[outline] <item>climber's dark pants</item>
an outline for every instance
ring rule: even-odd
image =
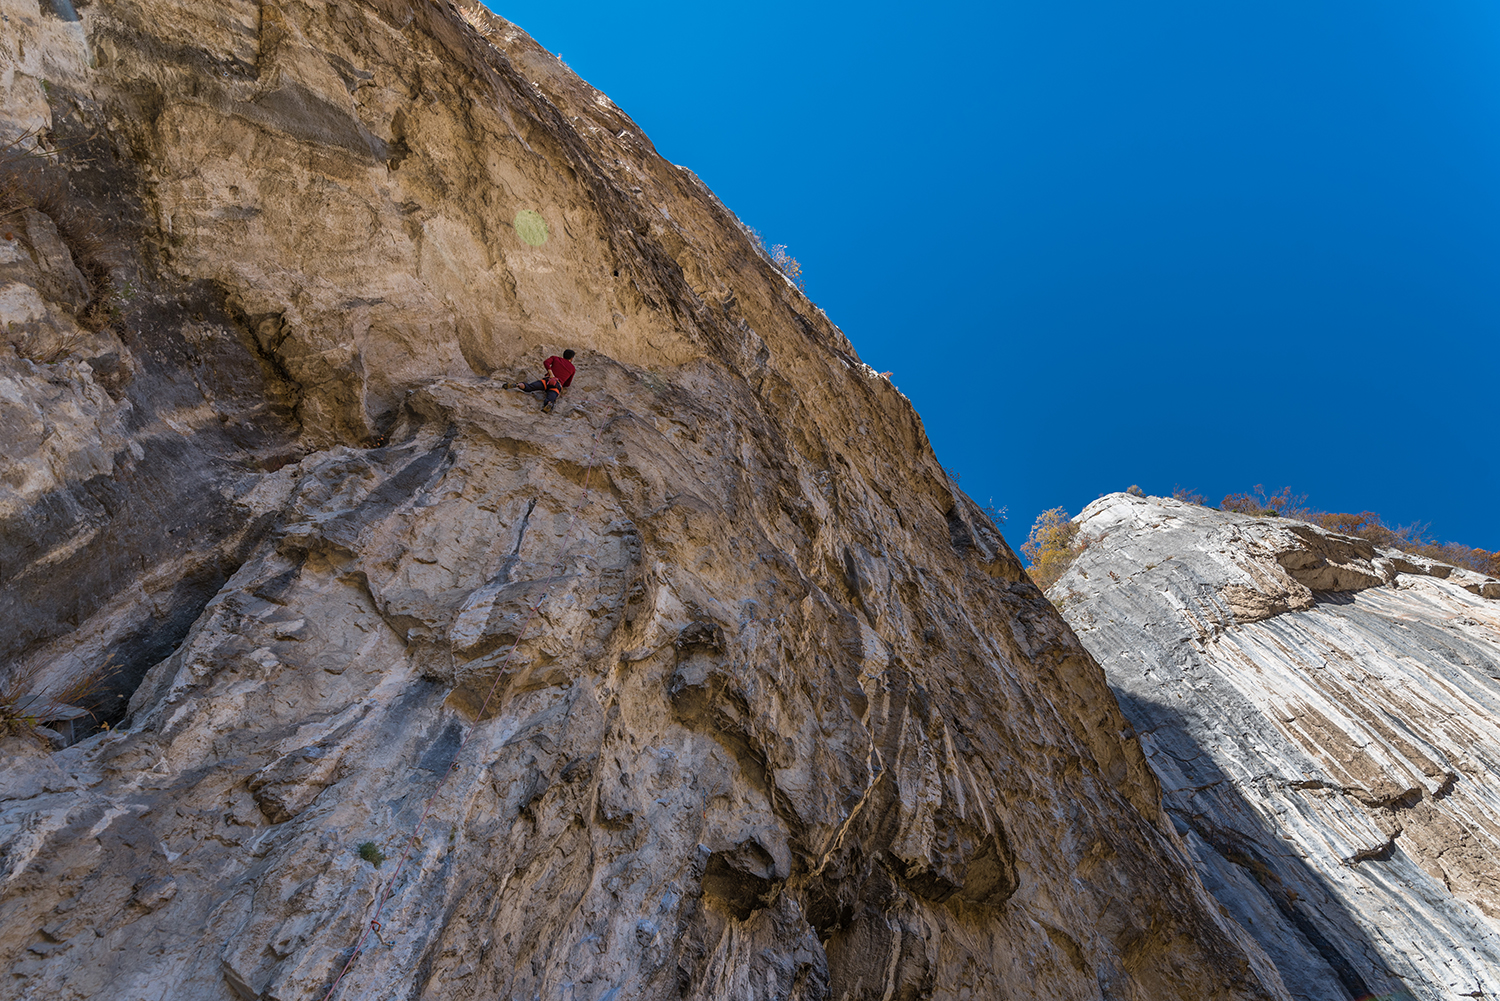
[[[559,392],[554,388],[548,388],[542,379],[525,384],[524,389],[525,392],[532,393],[546,389],[545,400],[545,404],[550,404],[556,401],[559,396]]]

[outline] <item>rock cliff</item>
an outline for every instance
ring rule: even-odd
[[[0,0],[6,215],[0,222],[0,430],[0,608],[6,691],[52,692],[104,672],[85,700],[102,725],[60,750],[11,736],[0,747],[0,975],[11,998],[307,999],[338,998],[754,998],[1285,999],[1265,954],[1208,896],[1160,803],[1160,788],[1096,666],[975,505],[942,474],[910,405],[773,266],[742,226],[689,171],[663,161],[627,116],[503,19],[432,1]],[[564,346],[579,350],[580,375],[553,415],[501,385]]]
[[[1294,998],[1323,999],[1367,995],[1443,999],[1500,995],[1500,600],[1500,582],[1299,522],[1214,511],[1173,500],[1114,494],[1092,503],[1076,519],[1088,546],[1048,593],[1103,667],[1163,784],[1166,809],[1183,835],[1210,890],[1264,946]]]

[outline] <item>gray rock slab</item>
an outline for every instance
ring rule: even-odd
[[[1492,580],[1288,520],[1224,513],[1173,500],[1113,494],[1092,503],[1076,519],[1088,545],[1048,593],[1101,664],[1163,783],[1164,804],[1193,850],[1206,885],[1269,953],[1293,995],[1312,997],[1370,994],[1436,999],[1500,994],[1500,627],[1500,602],[1482,596]]]

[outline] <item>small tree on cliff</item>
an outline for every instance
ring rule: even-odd
[[[1038,587],[1045,590],[1058,580],[1084,547],[1078,544],[1079,526],[1069,520],[1068,511],[1059,507],[1042,512],[1032,527],[1028,539],[1021,548],[1030,563],[1028,573]]]
[[[786,245],[776,245],[770,248],[770,253],[772,260],[781,271],[789,278],[799,291],[806,292],[805,283],[802,274],[802,265],[788,253]]]
[[[771,260],[779,270],[788,277],[799,291],[806,292],[801,263],[789,254],[786,245],[768,246],[759,232],[752,227],[749,231],[757,245]]]

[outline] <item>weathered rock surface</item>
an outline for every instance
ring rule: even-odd
[[[340,998],[766,998],[1285,999],[1265,954],[1207,895],[1159,801],[1160,789],[1099,671],[978,509],[943,476],[910,405],[777,270],[693,174],[662,161],[628,118],[505,21],[426,0],[315,4],[242,0],[96,0],[75,5],[1,0],[0,88],[10,129],[48,128],[56,153],[26,162],[64,185],[66,220],[33,210],[0,241],[0,429],[0,643],[12,673],[56,685],[108,664],[119,668],[100,713],[117,726],[53,754],[17,739],[0,746],[0,968],[6,998],[322,998],[350,956],[386,879],[392,895]],[[580,377],[553,416],[499,383],[566,345],[579,349]],[[430,813],[404,869],[396,863],[431,796]],[[75,235],[92,218],[103,247]]]
[[[1500,582],[1296,522],[1224,513],[1172,500],[1115,494],[1092,503],[1076,518],[1089,545],[1049,593],[1104,669],[1164,786],[1164,805],[1194,853],[1205,884],[1266,949],[1295,997],[1324,999],[1345,996],[1488,997],[1500,994],[1500,605]]]

